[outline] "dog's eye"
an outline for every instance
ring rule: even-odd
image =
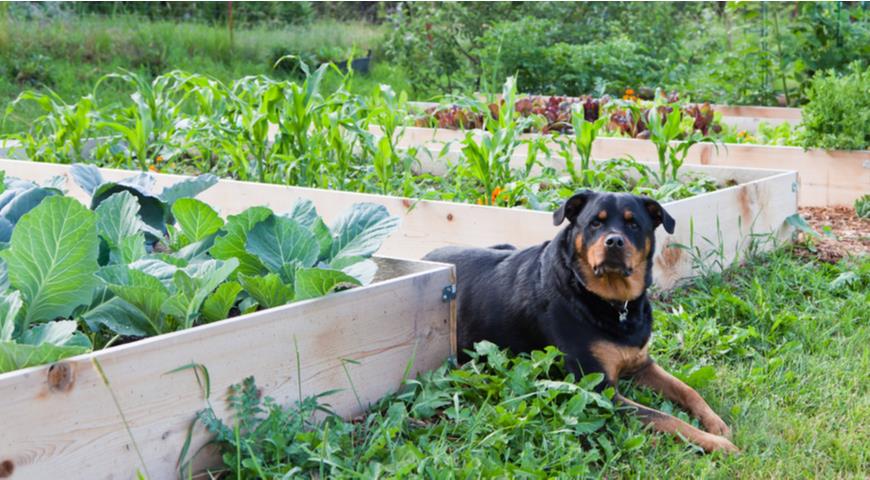
[[[598,220],[592,220],[592,222],[590,224],[591,228],[596,229],[600,227],[601,227],[602,224],[603,223]]]
[[[628,220],[627,225],[630,229],[635,230],[639,228],[639,226],[637,222],[635,221],[629,221]]]

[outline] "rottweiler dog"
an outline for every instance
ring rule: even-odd
[[[652,327],[652,308],[645,292],[651,283],[656,228],[661,225],[669,233],[673,233],[675,222],[659,203],[649,198],[626,194],[600,193],[584,190],[569,198],[553,215],[554,225],[570,222],[549,242],[519,250],[507,244],[486,248],[445,247],[431,252],[424,259],[456,265],[459,309],[458,324],[458,346],[461,352],[472,347],[475,342],[487,340],[518,353],[556,345],[565,355],[566,368],[578,378],[583,373],[602,372],[606,379],[598,388],[617,387],[618,378],[631,377],[639,384],[649,387],[685,408],[702,423],[706,432],[672,416],[634,402],[617,393],[615,399],[659,431],[677,434],[708,451],[721,450],[734,453],[739,450],[725,437],[731,437],[729,428],[695,390],[666,372],[651,359],[648,350]]]

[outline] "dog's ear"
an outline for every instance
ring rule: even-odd
[[[660,225],[662,225],[667,233],[673,234],[675,226],[675,221],[661,205],[656,201],[647,197],[643,197],[643,204],[653,221],[654,228],[656,228]]]
[[[563,203],[553,214],[553,222],[555,226],[561,225],[566,218],[572,223],[583,209],[596,194],[596,193],[590,190],[582,190],[574,195]]]

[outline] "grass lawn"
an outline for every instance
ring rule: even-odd
[[[410,384],[404,392],[388,398],[367,415],[350,423],[334,417],[315,424],[310,419],[316,405],[313,398],[294,410],[271,406],[266,420],[241,424],[238,442],[232,429],[204,416],[205,423],[224,437],[225,460],[232,471],[238,463],[244,476],[278,477],[289,471],[350,478],[403,475],[443,478],[511,477],[528,478],[865,478],[870,468],[870,381],[870,259],[866,256],[830,264],[804,258],[798,249],[789,247],[749,262],[745,267],[699,280],[692,286],[656,300],[656,331],[652,351],[659,363],[694,386],[732,428],[740,456],[702,455],[697,449],[665,436],[649,433],[636,418],[615,413],[608,402],[588,389],[595,377],[567,386],[555,352],[511,359],[492,347],[481,347],[481,357],[458,370],[445,367]],[[625,381],[621,387],[631,398],[688,419],[686,415],[666,401]],[[247,399],[256,403],[255,389]]]
[[[92,16],[20,21],[0,19],[0,105],[6,105],[27,89],[42,91],[50,88],[70,103],[90,93],[99,78],[122,68],[152,76],[178,69],[213,76],[223,81],[231,81],[247,75],[265,74],[275,78],[291,78],[295,73],[271,68],[276,60],[286,54],[342,55],[355,49],[357,56],[364,55],[367,49],[377,49],[383,34],[381,27],[361,22],[318,21],[306,26],[278,28],[259,27],[235,30],[231,45],[226,26],[149,20],[127,14],[113,17]],[[369,75],[358,75],[353,87],[360,92],[369,91],[381,83],[389,83],[398,91],[411,89],[402,71],[376,59]],[[19,131],[39,113],[37,105],[28,103],[4,124],[0,124],[0,134]],[[109,82],[100,87],[99,94],[108,101],[125,98],[130,94],[119,82]],[[337,76],[333,75],[324,82],[327,90],[338,84]]]

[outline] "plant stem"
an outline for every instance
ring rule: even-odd
[[[784,95],[785,95],[786,105],[790,105],[790,101],[786,81],[784,63],[784,57],[783,55],[781,38],[778,23],[778,15],[774,9],[773,16],[773,20],[775,32],[778,55],[780,65],[779,65]]]

